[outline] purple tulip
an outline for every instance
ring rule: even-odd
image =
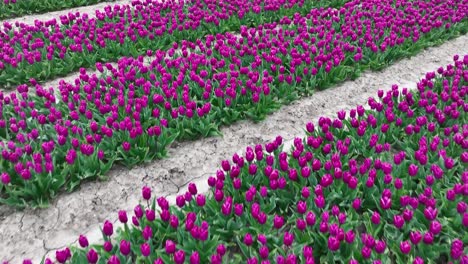
[[[66,248],[62,250],[57,250],[56,253],[56,258],[59,263],[65,263],[71,256],[70,250],[67,248]]]
[[[118,217],[120,222],[126,224],[128,221],[128,219],[126,211],[122,210],[121,209],[118,213]]]
[[[197,194],[197,198],[195,199],[197,203],[197,205],[201,207],[205,206],[206,200],[205,195],[201,194]]]
[[[200,262],[200,257],[198,252],[196,251],[195,251],[191,254],[190,259],[190,264],[199,264]]]
[[[311,226],[315,225],[316,221],[316,217],[314,213],[311,211],[309,211],[306,216],[306,221],[308,226]]]
[[[1,181],[4,185],[8,185],[11,181],[11,179],[9,175],[10,174],[8,174],[5,172],[4,171],[1,175]]]
[[[283,238],[283,244],[286,246],[291,246],[294,240],[294,234],[287,232],[285,232]]]
[[[371,219],[372,223],[376,225],[380,224],[380,214],[376,211],[374,211],[371,217]]]
[[[143,239],[146,241],[152,238],[153,234],[152,228],[150,226],[146,226],[143,230],[142,233]]]
[[[130,242],[126,241],[127,240],[122,240],[120,243],[120,251],[122,255],[127,256],[129,253],[130,255],[131,249]]]
[[[438,212],[436,208],[430,207],[426,207],[424,210],[424,215],[427,220],[431,221],[436,219]]]
[[[424,260],[420,257],[418,256],[414,259],[413,264],[424,264]]]
[[[123,142],[122,145],[123,150],[126,152],[130,151],[131,146],[129,142]]]
[[[218,255],[223,256],[224,256],[226,252],[226,248],[225,248],[224,244],[219,244],[216,249],[216,250],[218,254]]]
[[[407,241],[402,241],[400,244],[400,251],[404,254],[409,254],[411,250],[411,244]]]
[[[113,232],[113,225],[110,221],[106,220],[103,226],[103,229],[102,230],[105,236],[112,236]]]
[[[354,199],[352,203],[352,207],[356,210],[359,210],[361,207],[361,199],[359,198],[355,198],[357,199]]]
[[[468,209],[468,204],[466,202],[462,201],[459,201],[461,202],[457,203],[457,212],[460,214],[464,214]],[[434,219],[429,219],[432,220]]]
[[[144,257],[148,257],[151,253],[151,249],[149,244],[145,243],[143,243],[140,247],[141,253]]]
[[[323,208],[325,205],[325,201],[324,196],[320,196],[322,195],[318,196],[314,199],[315,205],[319,208]]]
[[[99,257],[97,253],[94,249],[90,249],[87,253],[86,255],[87,257],[88,263],[95,264],[93,263],[97,263]]]
[[[419,231],[413,231],[411,232],[410,233],[410,241],[415,245],[416,245],[421,241],[422,237],[422,236]]]
[[[240,216],[243,214],[243,204],[235,204],[234,207],[234,211],[235,215]]]
[[[112,255],[109,259],[107,263],[110,264],[120,264],[120,260],[118,256],[114,255]]]
[[[284,221],[283,217],[276,215],[275,215],[273,220],[273,224],[274,228],[279,229],[283,226],[284,222]]]
[[[346,232],[344,238],[346,242],[350,244],[354,242],[355,236],[355,234],[353,230],[348,230],[350,231]]]
[[[423,238],[423,242],[426,244],[432,244],[434,240],[434,236],[433,233],[429,232],[428,232],[424,234]]]
[[[224,202],[221,207],[221,212],[222,210],[223,215],[227,216],[231,214],[232,212],[232,197],[227,197],[225,201]]]
[[[147,187],[149,186],[144,186],[142,189],[142,196],[145,200],[149,200],[151,197],[151,188]]]
[[[375,247],[375,251],[380,254],[384,253],[384,252],[386,248],[386,242],[382,240],[380,240],[376,242]]]
[[[105,241],[103,245],[103,249],[107,252],[111,252],[113,248],[113,246],[111,242],[112,241]]]
[[[363,258],[367,259],[370,258],[372,251],[372,249],[365,246],[364,246],[361,251],[361,253],[363,257]]]
[[[185,252],[183,250],[179,250],[174,253],[174,261],[176,264],[180,264],[184,263],[185,259]]]
[[[156,216],[155,217],[155,212],[156,211],[147,209],[145,212],[146,219],[151,222],[154,221]],[[161,214],[161,218],[163,221],[167,221],[169,219],[165,217],[164,217],[163,213],[166,212],[168,213],[168,211],[163,210],[163,212]]]
[[[247,233],[244,237],[243,241],[245,245],[250,246],[251,246],[253,242],[253,238],[251,234],[249,233]]]
[[[429,226],[429,230],[432,234],[436,235],[440,233],[442,229],[442,225],[437,221],[434,221],[430,222]]]
[[[383,210],[387,210],[391,208],[392,204],[391,198],[384,196],[382,197],[381,197],[380,201],[380,205]]]
[[[176,244],[171,240],[166,240],[165,245],[165,252],[168,254],[173,254],[176,250]]]
[[[405,222],[403,217],[400,215],[394,215],[393,219],[393,223],[396,228],[401,229],[403,226]]]

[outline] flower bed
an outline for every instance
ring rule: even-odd
[[[340,111],[335,119],[320,117],[317,128],[310,122],[306,127],[307,137],[295,139],[289,151],[284,151],[281,136],[264,146],[247,147],[244,156],[234,154],[230,160],[224,160],[216,174],[208,179],[210,190],[208,195],[198,193],[196,185],[190,183],[186,193],[177,197],[175,205],[170,205],[164,197],[153,198],[149,187],[143,187],[142,196],[146,203],[137,205],[131,218],[122,210],[118,215],[124,227],[115,231],[109,220],[103,224],[102,231],[105,242],[101,245],[90,245],[84,235],[79,238],[80,248],[58,250],[55,258],[60,263],[315,263],[468,263],[468,203],[468,151],[468,104],[465,99],[468,91],[468,54],[461,58],[456,54],[453,64],[429,73],[418,83],[415,92],[394,85],[391,90],[378,92],[378,98],[368,98],[369,111],[360,106],[348,112]]]
[[[4,170],[1,175],[0,202],[15,206],[46,206],[48,200],[64,188],[69,191],[75,189],[82,181],[100,178],[117,162],[130,166],[165,156],[167,146],[176,139],[190,139],[217,134],[219,125],[228,124],[243,118],[261,119],[282,105],[318,88],[323,89],[329,85],[356,76],[367,68],[379,69],[400,57],[411,55],[421,49],[457,35],[467,30],[466,6],[429,5],[424,1],[401,1],[396,8],[391,1],[356,1],[348,3],[341,9],[313,9],[305,18],[297,15],[293,19],[285,18],[278,24],[274,23],[252,28],[241,27],[241,37],[228,33],[209,36],[203,41],[181,43],[181,54],[176,54],[177,43],[168,52],[160,51],[147,54],[155,57],[148,67],[143,64],[143,57],[121,59],[117,68],[107,65],[97,64],[97,69],[106,73],[103,77],[90,76],[83,70],[75,83],[60,82],[58,100],[53,89],[48,90],[36,84],[35,95],[28,94],[26,85],[18,86],[18,93],[6,97],[0,96],[2,101],[0,129],[2,159],[0,165]],[[418,16],[423,2],[432,9],[424,17]],[[460,22],[443,24],[446,17],[450,20]],[[383,12],[371,6],[375,6],[387,11]],[[366,26],[375,29],[363,31]],[[403,7],[410,11],[404,14]]]
[[[56,0],[15,0],[3,0],[0,4],[0,20],[12,18],[26,15],[42,13],[61,10],[76,7],[91,5],[96,4],[102,2],[109,2],[114,0],[74,0],[72,1],[68,0],[64,1]]]
[[[276,21],[285,16],[291,16],[297,12],[305,15],[312,7],[329,6],[342,6],[345,0],[329,0],[315,1],[293,0],[294,1],[230,0],[220,2],[216,0],[190,1],[170,1],[151,0],[147,1],[134,1],[131,5],[121,5],[108,6],[102,10],[97,10],[94,18],[87,14],[73,13],[49,21],[38,21],[33,25],[16,24],[19,29],[13,28],[11,24],[4,24],[4,30],[0,32],[0,42],[3,46],[0,50],[0,86],[11,86],[25,83],[31,78],[41,81],[68,74],[77,70],[81,67],[93,67],[96,62],[114,61],[123,56],[136,56],[144,54],[148,50],[165,49],[175,41],[188,40],[195,41],[210,33],[221,33],[240,29],[240,25],[260,25],[266,22]]]

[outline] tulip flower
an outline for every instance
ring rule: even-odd
[[[129,255],[131,251],[130,242],[126,241],[127,240],[122,240],[120,243],[120,250],[121,254],[125,256]]]
[[[84,248],[88,247],[89,243],[87,238],[85,237],[87,236],[81,235],[80,234],[78,241],[80,246]]]
[[[411,250],[411,244],[407,241],[402,241],[400,244],[400,251],[404,254],[409,254],[409,253]]]
[[[141,253],[144,257],[148,257],[150,255],[151,251],[150,245],[146,243],[143,243],[140,247]]]
[[[112,236],[113,232],[113,226],[111,222],[107,220],[106,220],[103,226],[102,232],[103,230],[104,235],[108,236]]]

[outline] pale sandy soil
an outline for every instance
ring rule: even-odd
[[[355,81],[348,81],[338,86],[302,99],[282,108],[262,122],[258,123],[243,121],[222,129],[223,137],[209,138],[193,141],[173,144],[169,151],[169,158],[129,170],[119,167],[110,171],[108,181],[85,183],[74,193],[61,195],[51,203],[50,209],[17,211],[0,206],[0,260],[11,260],[11,263],[19,263],[22,258],[32,258],[36,264],[46,254],[53,256],[54,250],[75,242],[79,234],[87,234],[92,243],[100,240],[99,226],[107,219],[116,222],[118,209],[124,209],[130,212],[140,199],[141,188],[144,184],[152,187],[155,196],[169,196],[172,201],[179,191],[184,191],[188,182],[197,182],[201,191],[207,191],[206,179],[218,169],[221,160],[230,158],[234,152],[241,153],[245,146],[269,142],[279,134],[287,140],[291,140],[295,137],[302,137],[305,124],[310,121],[316,122],[320,116],[334,116],[340,109],[349,110],[360,104],[365,104],[368,97],[375,96],[378,89],[388,89],[394,84],[413,89],[415,84],[427,71],[434,71],[440,66],[444,66],[452,62],[453,54],[468,54],[468,34],[450,41],[436,48],[431,48],[410,59],[403,60],[380,72],[367,72]],[[56,86],[57,81],[46,83],[46,87]],[[72,80],[75,76],[71,75],[66,78]]]

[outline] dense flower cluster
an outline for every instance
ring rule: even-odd
[[[455,0],[452,6],[437,2],[415,1],[374,1],[351,1],[339,9],[327,8],[313,9],[305,16],[284,17],[279,23],[267,23],[254,28],[240,27],[240,36],[229,33],[207,36],[203,41],[174,43],[168,51],[159,50],[146,53],[153,59],[147,64],[142,57],[120,59],[116,68],[109,64],[95,64],[103,76],[89,75],[83,68],[74,83],[60,82],[58,90],[44,88],[32,79],[35,94],[28,93],[29,86],[19,85],[17,93],[4,97],[0,92],[0,151],[3,159],[0,190],[2,203],[23,206],[28,201],[45,202],[64,186],[71,191],[84,179],[101,177],[117,160],[129,166],[164,156],[167,145],[177,138],[191,138],[216,134],[219,125],[233,122],[241,118],[261,119],[284,103],[289,102],[317,88],[322,89],[331,84],[356,76],[366,68],[379,69],[399,57],[413,53],[426,46],[457,35],[467,28],[467,6]],[[359,127],[358,136],[366,132],[365,127]],[[378,142],[378,136],[373,136],[373,143]]]
[[[283,139],[279,137],[264,146],[247,147],[244,155],[234,154],[230,160],[224,160],[216,174],[208,179],[210,190],[208,196],[198,192],[196,185],[189,184],[186,193],[178,196],[175,205],[170,206],[165,197],[153,198],[149,187],[143,187],[142,195],[147,205],[137,205],[131,218],[122,210],[118,215],[125,228],[114,231],[113,224],[106,220],[102,228],[105,241],[102,245],[90,245],[84,235],[79,238],[80,248],[57,250],[55,259],[60,263],[126,263],[132,262],[163,263],[224,263],[230,261],[237,263],[399,263],[467,263],[468,193],[468,129],[467,120],[468,104],[465,99],[468,91],[468,55],[461,57],[455,55],[453,64],[429,73],[418,83],[416,92],[393,85],[390,91],[378,91],[378,98],[368,98],[369,111],[360,106],[348,112],[339,111],[336,118],[321,117],[316,125],[309,123],[306,128],[307,137],[295,139],[289,151],[283,150]]]
[[[228,0],[224,1],[212,0],[171,1],[148,0],[142,1],[136,0],[130,5],[110,5],[92,15],[76,12],[46,21],[37,21],[32,25],[16,22],[14,27],[9,23],[3,23],[3,28],[0,32],[0,85],[16,85],[26,83],[31,77],[39,81],[68,74],[77,70],[81,67],[92,67],[97,62],[106,62],[110,60],[116,60],[122,56],[134,56],[143,55],[146,51],[167,48],[173,41],[189,40],[194,41],[210,33],[220,33],[238,30],[241,25],[257,25],[267,22],[276,21],[286,15],[290,16],[297,12],[305,14],[313,7],[336,5],[340,7],[345,0],[321,1],[287,0]]]

